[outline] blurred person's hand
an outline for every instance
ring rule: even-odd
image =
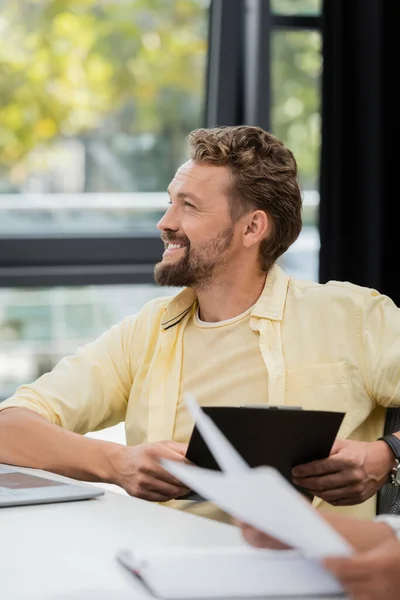
[[[307,464],[296,466],[292,471],[293,483],[308,490],[314,495],[329,503],[338,506],[360,504],[375,494],[388,480],[389,474],[394,463],[394,457],[388,445],[384,441],[364,442],[348,440],[336,440],[328,458],[311,462]]]
[[[321,518],[325,521],[357,551],[361,553],[366,552],[381,546],[386,543],[396,541],[396,537],[392,528],[386,522],[376,522],[368,520],[351,517],[346,517],[329,512],[325,512],[315,511],[320,514]],[[240,527],[245,538],[251,545],[261,548],[282,549],[288,549],[289,546],[243,522],[235,521],[239,528]]]
[[[289,549],[289,546],[270,536],[245,523],[238,521],[234,522],[242,531],[244,537],[249,544],[255,547],[259,548],[282,549]]]
[[[346,592],[352,600],[397,600],[400,596],[400,542],[396,539],[391,539],[375,549],[349,557],[331,558],[325,559],[323,564],[340,582]]]
[[[188,445],[170,441],[142,444],[130,447],[123,446],[112,459],[115,475],[112,482],[124,488],[129,495],[156,502],[162,502],[182,496],[188,493],[189,489],[165,470],[159,462],[160,458],[183,462],[188,462],[185,457]]]
[[[326,558],[323,564],[339,581],[347,595],[353,600],[397,600],[400,596],[400,544],[393,532],[386,524],[369,522],[326,515],[329,520],[339,525],[342,534],[354,543],[355,547],[365,548],[364,550],[349,557],[337,557]],[[251,545],[259,548],[288,549],[289,547],[274,538],[269,536],[246,524],[237,522],[242,531],[245,538]],[[382,540],[376,548],[370,548],[377,540]]]

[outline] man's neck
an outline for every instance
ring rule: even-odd
[[[266,273],[260,273],[256,276],[251,276],[241,279],[226,281],[222,280],[211,282],[205,286],[201,286],[194,289],[197,295],[199,306],[199,316],[203,322],[219,322],[233,318],[241,314],[251,307],[256,303],[262,292],[265,284],[266,277]]]

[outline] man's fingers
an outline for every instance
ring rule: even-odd
[[[306,488],[310,493],[327,502],[336,506],[346,506],[355,504],[360,503],[360,491],[352,486],[343,486],[345,487],[338,488],[331,490],[323,491],[313,490],[307,487]]]
[[[172,485],[158,479],[155,479],[150,476],[140,473],[135,480],[135,486],[133,495],[142,499],[157,502],[164,502],[178,496],[181,492],[180,487]]]
[[[163,495],[167,499],[174,499],[187,493],[189,490],[185,487],[181,485],[172,485],[158,479],[150,479],[147,485],[147,490]]]
[[[295,466],[292,470],[292,476],[299,478],[305,478],[325,475],[337,473],[353,465],[350,457],[343,453],[339,453],[322,460],[313,461],[307,464]]]
[[[135,496],[148,501],[155,502],[165,502],[174,498],[170,495],[166,495],[162,493],[156,492],[149,490],[144,490],[142,494],[139,490],[139,492],[134,494]]]
[[[170,443],[160,444],[155,446],[150,450],[149,454],[157,460],[162,458],[182,462],[189,464],[189,462],[186,458],[185,454],[182,450],[183,444],[172,445],[170,444],[175,444],[174,442]]]
[[[162,442],[162,445],[167,447],[174,451],[175,452],[183,456],[186,456],[187,451],[188,447],[188,444],[179,443],[172,440],[167,440],[169,441]]]
[[[359,481],[356,472],[347,471],[345,472],[337,473],[315,477],[300,478],[294,477],[293,479],[293,483],[298,486],[305,487],[313,493],[339,489],[345,487],[349,487],[352,485],[357,485]]]
[[[157,495],[159,498],[158,502],[176,498],[185,494],[188,490],[179,482],[176,484],[162,480],[160,477],[155,477],[142,473],[141,473],[136,480],[137,492],[140,497],[147,499],[148,494],[153,495]]]
[[[153,460],[149,459],[142,466],[141,471],[146,475],[152,478],[152,479],[156,479],[173,486],[182,488],[184,487],[182,483],[165,469],[162,466],[157,460]]]
[[[344,448],[348,446],[348,440],[346,440],[336,439],[333,444],[330,452],[330,456],[331,456],[338,453],[339,452]]]
[[[309,463],[302,465],[295,466],[292,470],[292,475],[297,478],[305,478],[318,476],[325,475],[333,473],[338,472],[339,469],[336,461],[332,461],[331,457],[321,460],[313,461]]]
[[[146,474],[151,476],[153,478],[159,479],[164,482],[171,485],[186,489],[181,482],[166,470],[162,466],[159,461],[162,458],[179,462],[184,462],[189,463],[181,451],[185,446],[184,444],[180,444],[171,441],[160,444],[154,447],[151,454],[144,463],[141,470]]]
[[[143,469],[143,473],[147,476],[153,480],[158,480],[170,486],[181,489],[186,489],[183,483],[176,478],[161,467],[157,466],[153,468],[150,466],[149,468]]]

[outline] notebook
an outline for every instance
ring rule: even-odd
[[[119,553],[117,558],[121,565],[135,577],[152,596],[164,600],[248,598],[289,597],[303,596],[320,598],[340,594],[341,588],[335,579],[321,568],[315,559],[305,560],[297,551],[284,551],[258,550],[250,548],[221,548],[205,549],[179,548],[169,548],[165,551],[124,551]]]

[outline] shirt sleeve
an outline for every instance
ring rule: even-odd
[[[374,520],[377,522],[383,522],[385,523],[392,529],[396,536],[399,540],[400,542],[400,517],[399,515],[395,515],[381,514],[383,515],[378,515]]]
[[[40,414],[50,422],[77,433],[83,434],[117,424],[125,419],[127,404],[134,374],[130,359],[136,321],[136,317],[130,316],[111,328],[95,341],[80,348],[75,355],[62,359],[52,371],[42,376],[32,384],[20,386],[12,397],[0,404],[0,411],[13,406],[28,408]]]
[[[391,299],[372,290],[370,294],[365,296],[364,301],[362,332],[362,347],[364,359],[364,376],[368,391],[377,404],[386,407],[400,407],[400,310]]]

